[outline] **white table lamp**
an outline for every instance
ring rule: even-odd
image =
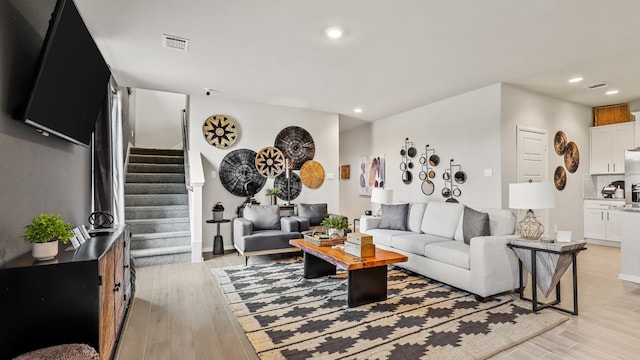
[[[382,205],[383,204],[393,204],[393,190],[377,187],[372,189],[371,202]],[[381,215],[381,206],[378,212],[378,216]]]
[[[536,218],[533,209],[546,209],[555,207],[555,198],[554,187],[551,182],[533,182],[530,180],[529,182],[509,184],[509,207],[513,209],[524,209],[528,210],[524,218],[518,222],[517,229],[521,237],[528,240],[538,240],[544,232],[544,227]]]

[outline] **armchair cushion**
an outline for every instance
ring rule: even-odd
[[[251,222],[253,227],[253,231],[262,230],[280,230],[280,224],[279,207],[276,205],[248,205],[244,208],[243,217]]]
[[[309,219],[309,226],[315,226],[320,225],[323,219],[328,216],[327,203],[307,204],[302,203],[298,205],[298,216]]]

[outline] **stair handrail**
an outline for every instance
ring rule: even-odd
[[[183,109],[181,115],[182,119],[182,133],[183,149],[184,155],[183,157],[184,161],[185,177],[185,181],[186,187],[188,191],[193,191],[193,187],[191,183],[190,169],[189,148],[188,121],[187,123],[186,109]]]

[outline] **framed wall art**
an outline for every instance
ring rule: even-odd
[[[385,163],[383,154],[378,156],[361,156],[359,165],[360,169],[359,178],[359,195],[366,196],[371,196],[372,189],[376,187],[384,187],[385,171]]]
[[[340,170],[340,179],[342,180],[346,180],[350,179],[350,165],[341,165]]]

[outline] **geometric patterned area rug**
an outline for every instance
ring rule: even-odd
[[[484,359],[548,330],[568,319],[566,315],[547,309],[532,314],[530,303],[519,299],[516,293],[496,296],[483,303],[476,301],[473,295],[394,266],[388,268],[388,300],[352,308],[347,307],[347,288],[346,273],[339,270],[336,276],[305,280],[302,275],[302,261],[211,269],[217,276],[232,309],[259,357],[265,359]]]

